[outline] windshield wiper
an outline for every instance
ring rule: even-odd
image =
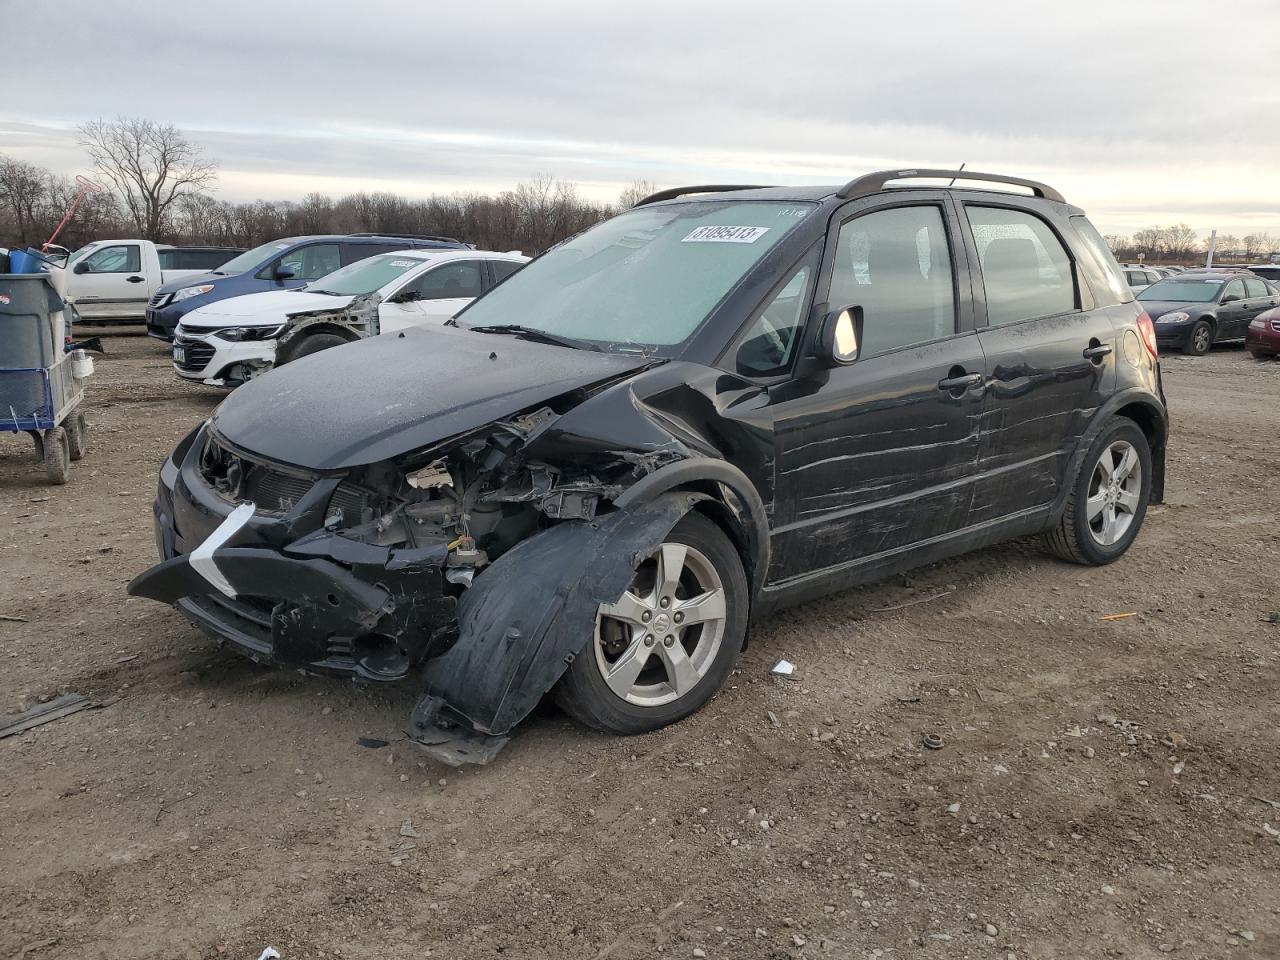
[[[597,350],[583,341],[556,335],[537,329],[515,324],[500,324],[498,325],[484,325],[465,328],[476,332],[513,335],[523,339],[578,349]]]

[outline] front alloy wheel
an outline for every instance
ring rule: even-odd
[[[693,512],[680,521],[653,555],[640,564],[628,589],[614,602],[600,604],[589,649],[575,658],[556,689],[557,700],[568,713],[588,725],[614,733],[631,734],[657,729],[692,713],[713,696],[730,672],[742,647],[747,621],[747,583],[742,563],[732,543],[715,523]]]

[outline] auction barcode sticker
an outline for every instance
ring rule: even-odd
[[[696,228],[680,242],[712,242],[753,243],[770,230],[768,227],[745,226],[713,226],[709,225]]]

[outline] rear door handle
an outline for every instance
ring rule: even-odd
[[[144,278],[140,276],[131,276],[126,278],[126,281],[132,283],[138,283],[143,282]]]
[[[965,389],[976,386],[982,382],[984,378],[982,373],[973,373],[950,377],[940,380],[938,384],[938,389],[947,391]]]
[[[1112,353],[1113,350],[1112,346],[1105,344],[1099,345],[1086,348],[1083,352],[1084,358],[1091,360],[1098,360]]]

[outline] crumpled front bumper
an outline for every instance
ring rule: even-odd
[[[169,461],[162,470],[154,513],[156,541],[162,561],[132,580],[128,593],[172,604],[194,623],[237,647],[252,658],[326,673],[354,675],[373,680],[397,680],[446,647],[457,635],[456,598],[444,588],[447,551],[443,546],[399,550],[362,543],[325,530],[305,533],[325,511],[324,480],[318,481],[316,503],[307,498],[283,516],[261,513],[234,521],[235,508],[190,476],[194,462],[179,466]]]

